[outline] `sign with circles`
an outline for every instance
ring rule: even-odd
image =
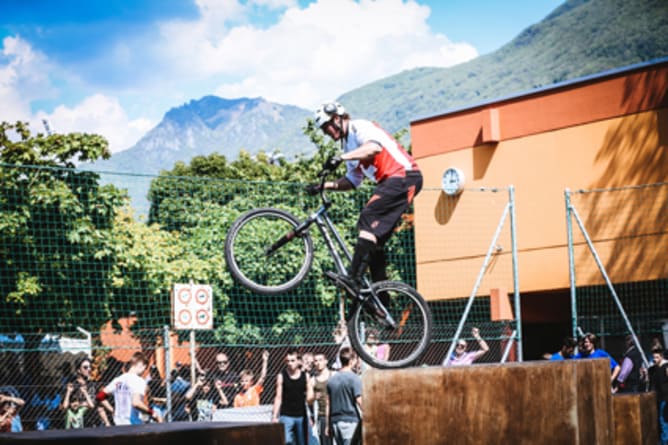
[[[213,329],[213,306],[212,289],[210,285],[190,284],[175,284],[172,293],[172,322],[174,329],[181,330],[204,330]]]

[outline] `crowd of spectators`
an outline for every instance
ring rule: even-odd
[[[33,375],[25,370],[36,368],[29,358],[17,359],[18,354],[6,356],[0,389],[0,432],[19,432],[24,430],[67,429],[110,426],[116,424],[169,421],[212,421],[217,410],[273,405],[271,420],[284,424],[287,444],[348,444],[362,415],[361,382],[358,375],[365,370],[350,345],[344,323],[332,332],[338,348],[308,351],[290,350],[284,355],[274,355],[273,363],[283,362],[284,368],[268,379],[269,351],[248,351],[236,356],[247,359],[233,362],[227,352],[218,351],[204,368],[196,359],[192,366],[177,361],[166,377],[143,353],[137,353],[127,364],[108,357],[102,361],[83,355],[55,364],[50,373]],[[661,343],[657,338],[651,346],[649,368],[645,364],[632,336],[626,337],[624,353],[619,355],[619,361],[599,346],[599,339],[593,334],[584,334],[580,339],[564,338],[560,350],[545,357],[550,360],[601,358],[609,361],[612,393],[656,391],[661,444],[668,444],[668,363]],[[457,339],[453,353],[442,361],[443,366],[470,366],[491,350],[475,326],[470,333],[477,345],[472,347],[463,339]],[[375,332],[370,330],[366,345],[370,353],[384,357],[391,354],[390,346],[379,342]]]

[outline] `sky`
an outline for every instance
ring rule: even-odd
[[[33,131],[43,131],[42,119],[48,119],[53,131],[98,133],[106,137],[113,153],[129,148],[158,123],[169,109],[210,94],[226,98],[263,97],[269,101],[312,109],[323,102],[371,82],[415,67],[450,67],[498,49],[530,25],[537,23],[563,2],[552,0],[285,0],[0,0],[0,121],[29,121]]]

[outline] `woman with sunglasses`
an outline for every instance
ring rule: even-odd
[[[78,419],[74,422],[77,428],[84,427],[97,426],[101,424],[107,425],[111,424],[103,408],[97,405],[95,401],[96,390],[94,382],[91,382],[92,360],[87,356],[79,356],[74,363],[74,373],[66,384],[62,398],[63,402],[61,407],[65,415],[65,422],[67,422],[68,415],[68,411],[71,411],[71,402],[78,401],[80,405],[86,405],[90,409],[82,410],[84,414],[82,418]],[[91,409],[97,406],[97,410]],[[72,422],[71,416],[70,412],[70,422]]]
[[[467,342],[463,339],[458,339],[456,348],[452,355],[443,361],[443,366],[461,366],[470,365],[490,350],[488,345],[480,335],[477,326],[472,329],[472,336],[478,343],[479,349],[474,351],[467,351]]]

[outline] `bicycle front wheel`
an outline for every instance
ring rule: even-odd
[[[227,235],[225,243],[225,257],[230,272],[236,281],[254,292],[267,295],[273,295],[289,291],[297,286],[303,281],[311,266],[313,259],[313,248],[312,241],[307,231],[299,234],[294,231],[301,223],[296,217],[285,211],[272,208],[263,208],[250,211],[244,214],[234,222]]]
[[[415,289],[401,282],[387,281],[373,283],[371,289],[383,303],[395,322],[394,328],[389,328],[383,320],[379,320],[373,310],[369,310],[364,304],[359,304],[351,316],[348,324],[348,328],[351,344],[362,360],[371,366],[386,369],[407,367],[415,363],[426,350],[430,343],[432,324],[432,315],[429,307],[424,299]]]

